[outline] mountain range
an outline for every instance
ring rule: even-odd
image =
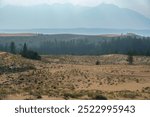
[[[110,4],[101,4],[97,6],[93,7],[78,6],[74,6],[70,4],[56,4],[52,5],[43,5],[26,7],[12,6],[5,6],[0,8],[0,29],[24,29],[55,28],[99,28],[120,29],[139,29],[141,30],[146,29],[150,29],[150,19],[139,13],[135,11],[125,8],[121,8],[117,6]]]

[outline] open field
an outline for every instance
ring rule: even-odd
[[[13,33],[15,34],[11,33],[10,34],[8,33],[0,33],[0,37],[21,37],[32,36],[36,36],[36,34],[30,33]]]
[[[92,56],[43,56],[41,61],[36,61],[25,59],[18,55],[14,55],[2,52],[0,55],[0,99],[107,99],[150,99],[150,57],[138,56],[134,56],[134,61],[133,65],[128,65],[127,59],[127,55],[114,55]],[[99,65],[96,65],[96,61],[99,61]]]

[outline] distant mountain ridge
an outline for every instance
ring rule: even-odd
[[[13,33],[11,34],[18,33],[30,33],[45,34],[72,34],[87,35],[99,35],[103,34],[101,35],[106,34],[120,34],[133,33],[144,36],[150,36],[150,29],[148,30],[144,30],[128,29],[115,29],[99,28],[54,28],[56,29],[48,28],[42,28],[44,29],[40,28],[42,29],[0,29],[0,33],[4,34],[5,33]]]
[[[110,4],[102,4],[98,6],[94,7],[87,7],[75,6],[68,4],[58,4],[54,5],[50,5],[52,6],[44,5],[29,7],[25,7],[7,6],[0,8],[0,28],[3,29],[15,29],[13,28],[20,29],[27,29],[36,28],[34,29],[41,28],[76,28],[80,27],[89,28],[102,28],[123,29],[150,29],[150,19],[139,13],[129,9],[123,8]]]

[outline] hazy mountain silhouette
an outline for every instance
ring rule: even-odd
[[[110,4],[102,4],[98,6],[94,7],[72,6],[74,5],[68,4],[55,4],[55,5],[48,6],[50,5],[44,5],[28,7],[27,7],[5,6],[5,7],[0,8],[0,28],[3,29],[17,29],[42,28],[77,28],[81,27],[86,28],[110,28],[129,29],[150,29],[150,19],[139,13],[135,11],[129,9],[123,8]]]

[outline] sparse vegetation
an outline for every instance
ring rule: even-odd
[[[119,99],[150,99],[148,82],[149,84],[148,76],[150,76],[149,70],[150,66],[146,65],[150,58],[149,57],[135,56],[134,65],[128,65],[126,60],[127,56],[125,55],[114,55],[92,56],[42,56],[49,62],[41,61],[36,61],[29,59],[24,58],[19,55],[17,55],[6,53],[0,53],[0,85],[1,95],[1,99],[12,99],[16,98],[23,99],[45,99],[45,97],[48,99],[85,99],[89,100]],[[93,61],[96,61],[100,59],[102,63],[101,67],[97,67]],[[140,78],[142,74],[142,79]]]

